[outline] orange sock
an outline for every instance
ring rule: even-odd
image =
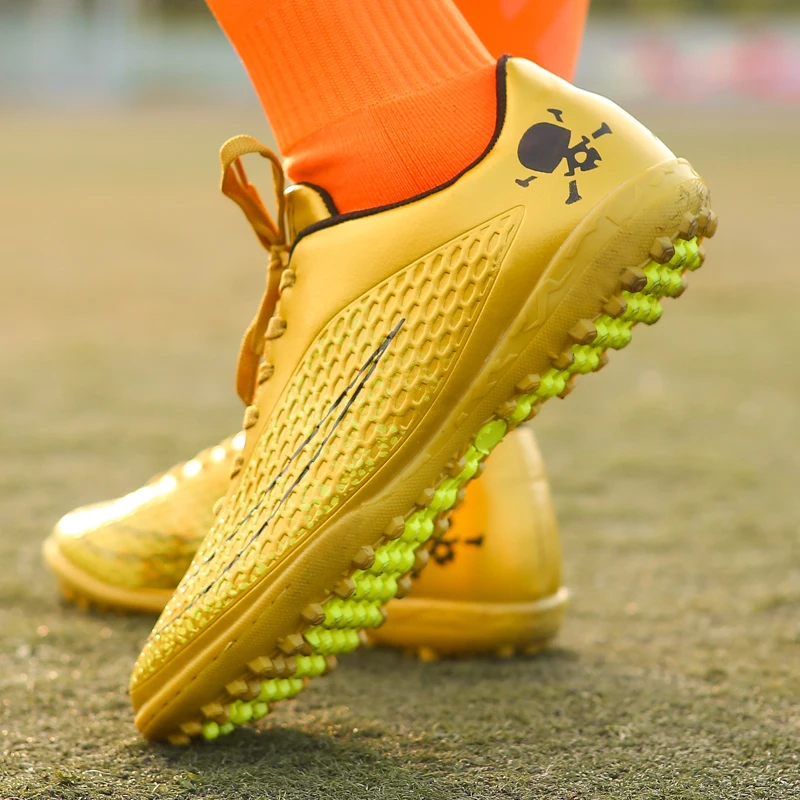
[[[341,213],[398,202],[447,182],[479,157],[491,141],[496,121],[496,63],[450,0],[206,0],[245,64],[272,126],[291,179],[318,184],[329,192]]]
[[[455,0],[462,14],[491,53],[497,58],[506,53],[526,58],[567,80],[573,80],[589,7],[589,0],[494,0]]]

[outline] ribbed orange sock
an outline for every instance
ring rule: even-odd
[[[459,9],[487,48],[497,58],[506,53],[527,58],[567,80],[573,80],[589,7],[589,0],[455,0]]]
[[[341,213],[402,201],[448,181],[479,157],[490,141],[496,124],[495,61],[450,0],[206,0],[244,62],[272,126],[291,179],[318,184],[329,192]]]

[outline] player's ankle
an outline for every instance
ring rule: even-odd
[[[352,117],[336,122],[287,150],[286,168],[292,180],[320,185],[330,194],[340,212],[344,213],[398,203],[446,184],[478,160],[491,142],[496,126],[497,111],[496,66],[493,62],[440,86],[430,87],[416,94],[395,98],[383,105],[365,107]]]

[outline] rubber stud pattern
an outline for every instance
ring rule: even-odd
[[[211,718],[201,722],[201,736],[210,741],[231,732],[236,726],[264,717],[272,703],[295,696],[309,679],[323,674],[333,666],[331,656],[352,652],[366,639],[363,630],[378,627],[384,620],[383,605],[396,595],[404,577],[414,569],[418,561],[417,551],[433,537],[437,519],[454,508],[462,497],[465,484],[478,474],[483,461],[511,428],[536,414],[542,403],[569,390],[572,377],[600,369],[605,363],[605,350],[624,348],[630,340],[632,328],[638,323],[653,324],[661,315],[660,297],[678,296],[683,290],[683,275],[700,267],[704,256],[696,236],[689,240],[681,239],[679,232],[672,243],[675,252],[664,265],[651,260],[621,280],[621,285],[639,285],[637,292],[623,289],[605,305],[613,313],[604,313],[593,320],[582,320],[576,328],[583,343],[576,343],[552,361],[565,366],[554,366],[540,376],[527,376],[517,387],[518,394],[503,405],[496,416],[481,427],[457,462],[457,471],[451,467],[437,485],[423,494],[424,506],[418,505],[405,519],[398,537],[395,529],[374,552],[374,560],[367,568],[357,570],[321,606],[325,618],[320,624],[307,626],[303,632],[304,654],[285,659],[280,655],[256,660],[242,680],[258,692],[252,699],[230,698],[203,708]],[[285,672],[291,670],[289,676],[259,681],[252,668],[257,663],[276,664]],[[168,740],[184,744],[198,728],[197,721],[186,723]],[[694,219],[709,220],[707,210]],[[658,252],[667,253],[663,242]]]

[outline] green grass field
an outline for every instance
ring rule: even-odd
[[[566,578],[575,599],[556,647],[538,658],[417,663],[396,652],[364,651],[342,660],[336,672],[278,710],[257,729],[240,731],[219,745],[176,749],[144,743],[133,727],[127,692],[128,673],[153,620],[85,614],[60,604],[40,558],[40,543],[61,514],[78,504],[120,494],[237,428],[241,413],[232,387],[237,343],[264,286],[264,256],[234,206],[217,193],[216,147],[228,134],[264,131],[257,118],[237,119],[236,113],[143,113],[125,116],[5,116],[0,131],[1,381],[0,543],[0,798],[213,798],[307,800],[314,798],[546,798],[550,800],[800,798],[800,424],[798,202],[800,117],[753,115],[644,117],[709,179],[721,222],[706,265],[653,329],[639,328],[631,346],[600,374],[582,379],[568,401],[550,404],[535,424],[549,466],[563,534]]]

